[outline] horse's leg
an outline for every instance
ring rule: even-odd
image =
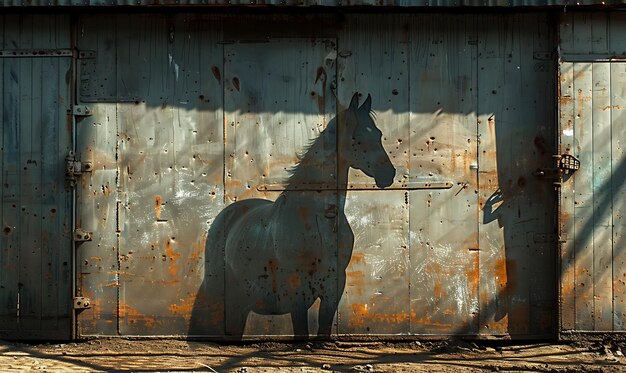
[[[346,273],[340,272],[337,277],[337,293],[326,294],[320,298],[319,321],[318,337],[324,338],[328,338],[331,336],[334,317],[337,311],[340,297],[343,293],[346,281]]]
[[[309,338],[308,317],[308,308],[304,307],[298,307],[297,309],[291,312],[291,317],[294,335],[294,340],[301,339],[306,340]]]
[[[225,331],[227,336],[232,336],[241,339],[243,335],[248,315],[250,311],[247,298],[245,300],[245,287],[237,278],[233,273],[227,271],[226,278],[228,285],[226,290],[224,306],[225,320]]]
[[[226,336],[236,337],[237,340],[241,340],[243,336],[244,331],[249,310],[239,307],[230,305],[230,307],[226,308],[225,323],[225,328]]]

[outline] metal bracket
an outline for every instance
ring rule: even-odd
[[[91,308],[91,302],[89,298],[83,297],[74,297],[73,300],[73,308],[76,309],[86,309]]]
[[[73,108],[73,115],[75,116],[79,116],[84,117],[93,115],[92,114],[91,109],[88,107],[84,105],[75,105]]]
[[[74,242],[78,242],[91,241],[93,236],[93,232],[85,231],[80,228],[75,228],[73,234],[73,236]]]
[[[76,187],[77,177],[86,172],[91,172],[93,168],[92,162],[82,162],[76,159],[75,153],[71,150],[65,158],[65,173],[68,184],[71,188]]]

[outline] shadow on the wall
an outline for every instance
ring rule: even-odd
[[[270,315],[291,314],[294,338],[305,339],[310,336],[308,310],[319,298],[318,337],[328,337],[332,334],[334,317],[346,282],[345,272],[352,254],[354,236],[344,212],[349,167],[358,169],[374,179],[377,187],[384,188],[392,184],[396,171],[381,143],[382,134],[372,119],[370,95],[360,107],[355,93],[347,110],[340,113],[305,151],[292,171],[286,187],[275,201],[260,199],[241,200],[226,207],[216,218],[208,232],[205,251],[205,276],[192,311],[189,335],[221,336],[233,339],[242,339],[249,312]],[[338,227],[342,227],[342,232],[338,235]]]

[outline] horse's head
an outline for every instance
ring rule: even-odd
[[[344,161],[354,168],[362,171],[367,175],[375,179],[376,186],[380,188],[385,188],[391,185],[396,172],[395,168],[391,162],[387,153],[383,147],[382,142],[382,133],[376,126],[371,114],[371,96],[369,95],[363,104],[359,108],[358,103],[358,94],[355,93],[348,108],[344,113],[344,119],[343,128],[339,131],[343,134],[340,144],[340,152]]]

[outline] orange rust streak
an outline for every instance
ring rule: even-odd
[[[289,284],[292,289],[296,289],[300,287],[301,285],[301,279],[299,274],[295,273],[288,277],[288,282]]]
[[[352,257],[351,258],[351,264],[365,264],[364,257],[364,253],[360,252],[358,253],[353,253]]]
[[[180,299],[181,303],[176,304],[176,303],[172,304],[168,307],[169,311],[175,315],[182,315],[185,319],[189,319],[193,310],[195,302],[195,296],[190,296],[183,299]]]
[[[442,292],[441,287],[441,283],[440,283],[437,281],[434,285],[434,295],[437,299],[441,299]]]
[[[496,282],[500,287],[506,287],[508,281],[507,270],[507,264],[506,259],[502,258],[496,260],[494,271]]]
[[[352,316],[348,322],[348,328],[363,327],[372,323],[372,322],[393,323],[399,323],[407,321],[410,319],[410,315],[403,311],[397,314],[391,313],[371,313],[368,308],[368,304],[351,304],[352,312]]]
[[[166,255],[169,260],[170,261],[168,270],[173,279],[174,282],[178,282],[177,274],[178,270],[177,261],[181,254],[174,251],[172,246],[172,242],[171,240],[167,240],[165,251]]]
[[[205,231],[200,241],[199,241],[194,245],[193,246],[192,251],[190,257],[193,260],[198,260],[206,246],[207,232]]]
[[[152,328],[155,324],[155,318],[153,317],[144,315],[135,309],[131,308],[131,307],[124,303],[120,303],[119,310],[119,317],[124,318],[131,323],[140,322],[145,323],[146,328]]]
[[[155,211],[156,219],[159,220],[160,220],[161,216],[161,213],[162,199],[160,195],[157,195],[155,198]]]

